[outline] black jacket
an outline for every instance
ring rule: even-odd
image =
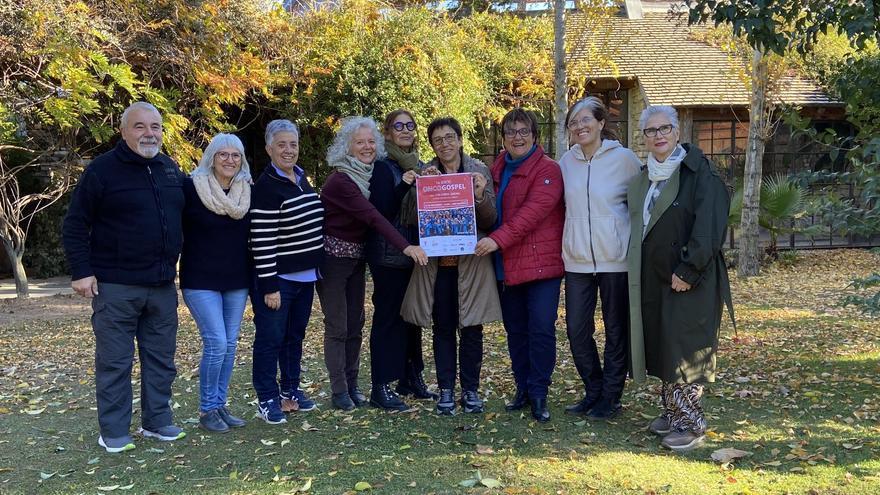
[[[401,209],[404,198],[412,189],[412,185],[408,184],[402,180],[403,171],[391,157],[376,161],[370,181],[370,201],[383,216],[412,244],[417,244],[418,238],[415,227],[403,226],[401,220]],[[365,248],[366,260],[372,265],[394,268],[411,268],[413,264],[412,260],[391,244],[378,231],[373,230],[369,234]]]
[[[151,159],[142,158],[128,147],[124,140],[120,140],[114,149],[95,158],[84,171],[74,192],[62,231],[63,244],[71,269],[72,280],[76,280],[93,275],[101,282],[135,285],[154,286],[173,281],[176,274],[176,265],[182,246],[182,213],[185,201],[182,186],[184,176],[174,161],[162,153]]]

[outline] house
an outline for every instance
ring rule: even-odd
[[[588,92],[603,99],[610,108],[612,119],[624,143],[643,157],[646,153],[642,136],[638,130],[638,118],[647,105],[672,105],[679,113],[682,142],[696,143],[726,173],[731,183],[737,170],[742,170],[748,134],[750,94],[742,73],[738,74],[727,52],[702,40],[709,26],[687,26],[686,17],[678,18],[670,13],[670,1],[644,0],[626,0],[607,28],[591,32],[585,28],[588,22],[583,13],[571,10],[567,15],[566,30],[570,67],[577,72],[578,62],[590,58],[590,50],[598,46],[609,51],[617,70],[603,69],[588,73],[568,75],[583,80]],[[775,93],[776,103],[793,104],[820,129],[833,126],[840,136],[853,131],[845,119],[843,103],[836,101],[809,80],[792,75],[781,78]],[[828,152],[804,136],[793,135],[788,127],[779,122],[772,137],[767,143],[763,169],[765,177],[777,173],[785,174],[831,166]]]

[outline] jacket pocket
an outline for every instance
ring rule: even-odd
[[[626,260],[626,248],[624,240],[624,235],[628,238],[629,232],[624,232],[623,226],[618,226],[619,221],[613,216],[593,217],[591,226],[592,234],[592,246],[595,260],[600,263],[605,262],[611,262],[618,263]]]
[[[563,252],[567,260],[582,263],[592,262],[590,240],[590,226],[588,217],[566,217],[563,230]]]

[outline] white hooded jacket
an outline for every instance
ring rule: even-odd
[[[628,184],[639,172],[642,164],[634,153],[615,140],[604,139],[600,147],[590,160],[586,158],[579,145],[575,145],[565,153],[559,163],[563,174],[566,210],[563,238],[563,259],[566,272],[592,273],[627,272],[626,255],[630,232],[630,224],[626,201]]]

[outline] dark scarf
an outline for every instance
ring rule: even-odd
[[[385,148],[389,158],[395,161],[404,172],[411,170],[418,170],[420,164],[418,150],[417,146],[414,144],[411,151],[407,152],[391,141],[385,141]]]

